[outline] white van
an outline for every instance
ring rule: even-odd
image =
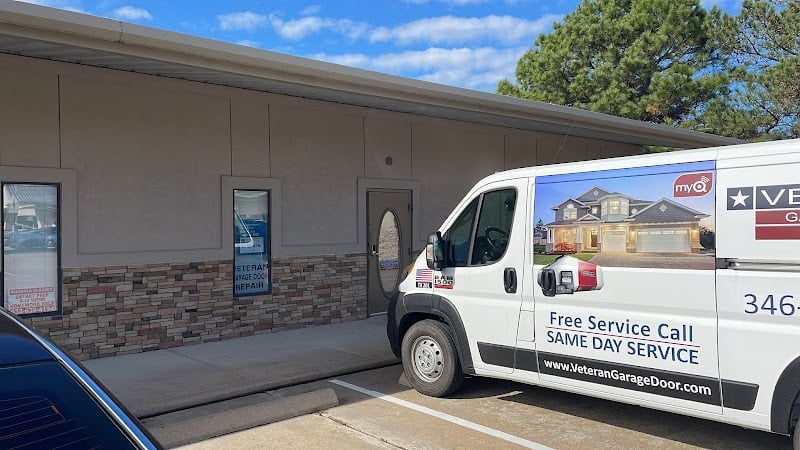
[[[605,398],[782,434],[794,434],[794,449],[800,450],[800,433],[795,426],[800,410],[800,139],[518,169],[491,175],[476,184],[429,240],[426,249],[406,271],[397,296],[389,306],[388,334],[394,353],[402,359],[405,373],[416,390],[427,395],[446,396],[459,388],[465,374],[507,379]]]

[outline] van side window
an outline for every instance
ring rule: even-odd
[[[474,221],[477,209],[479,198],[476,198],[470,203],[456,220],[446,234],[445,239],[449,241],[450,255],[450,265],[459,267],[468,265],[471,239]]]
[[[514,214],[516,199],[516,192],[513,188],[484,193],[474,241],[471,264],[476,265],[493,263],[503,257],[508,245]]]
[[[450,243],[449,265],[457,267],[489,264],[499,260],[505,253],[508,243],[514,216],[517,192],[513,189],[504,189],[485,193],[471,201],[443,237]]]

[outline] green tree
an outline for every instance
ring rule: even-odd
[[[702,247],[707,250],[715,250],[715,231],[712,230],[704,226],[700,226],[700,230],[699,241]]]
[[[650,122],[675,125],[695,115],[698,108],[716,96],[727,93],[728,77],[721,67],[720,53],[710,50],[708,28],[722,12],[715,8],[710,13],[701,7],[698,0],[584,0],[573,13],[565,16],[563,23],[555,23],[552,33],[538,36],[533,47],[522,56],[516,67],[516,84],[503,79],[496,90],[501,94],[558,104]]]
[[[733,84],[729,94],[713,99],[696,119],[684,125],[703,131],[751,140],[758,140],[800,137],[800,3],[796,0],[745,0],[741,12],[735,17],[723,14],[715,18],[716,23],[712,28],[713,45],[731,56],[729,70]]]

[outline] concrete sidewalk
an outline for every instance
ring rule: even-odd
[[[399,362],[390,349],[386,334],[386,315],[380,315],[364,320],[259,335],[210,343],[86,361],[84,365],[135,415],[142,418],[258,392],[319,380],[352,372],[394,364]]]

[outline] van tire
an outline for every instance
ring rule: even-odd
[[[793,450],[800,450],[800,420],[799,420],[795,422],[792,438]]]
[[[454,338],[450,329],[443,323],[433,320],[422,320],[412,325],[404,335],[401,347],[401,357],[404,371],[407,378],[415,390],[425,395],[436,397],[443,397],[456,391],[463,384],[464,376],[459,361]]]

